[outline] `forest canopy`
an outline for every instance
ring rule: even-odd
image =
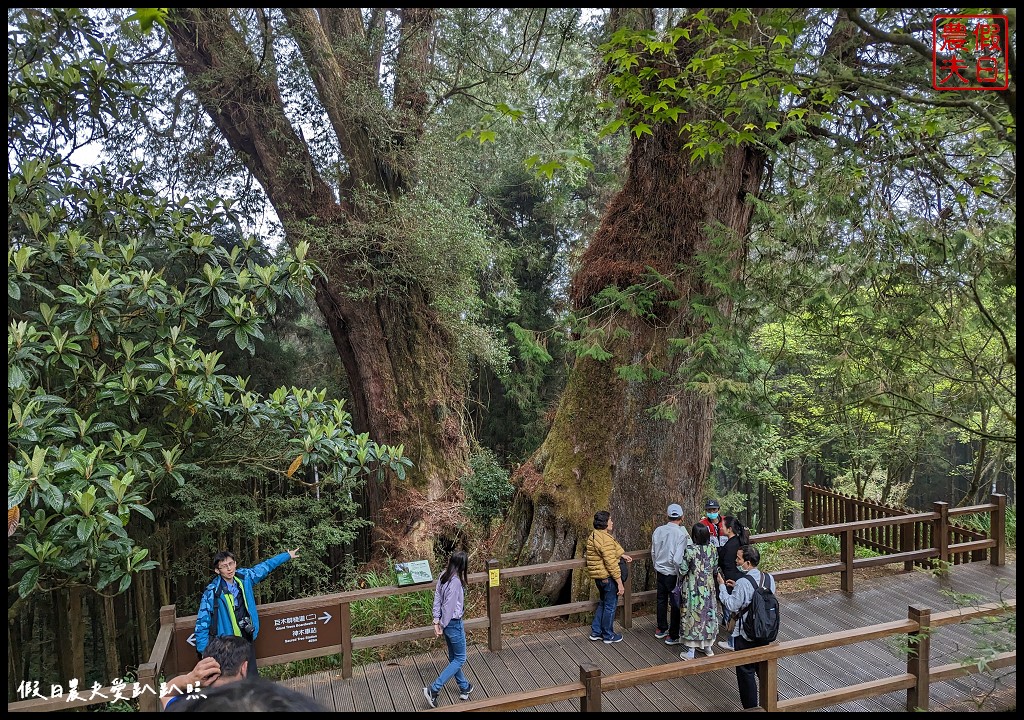
[[[10,9],[8,39],[9,622],[9,693],[19,677],[119,676],[149,651],[160,606],[194,610],[214,552],[228,546],[247,563],[300,544],[303,556],[260,586],[262,602],[349,588],[397,559],[441,557],[454,548],[477,548],[517,564],[578,558],[595,509],[615,508],[620,543],[643,548],[659,510],[676,501],[694,518],[710,496],[758,532],[800,523],[800,489],[808,482],[893,505],[972,504],[1000,491],[1015,501],[1016,160],[1015,10],[1004,10],[957,46],[932,45],[941,9],[218,8]],[[554,572],[532,590],[549,599],[589,592],[585,580]],[[942,86],[936,69],[959,66],[978,92]],[[45,636],[56,638],[56,661],[42,660]],[[976,59],[991,50],[996,71]],[[102,620],[86,631],[82,613]]]

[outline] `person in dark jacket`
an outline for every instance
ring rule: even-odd
[[[719,565],[725,579],[735,581],[740,579],[745,573],[736,566],[736,552],[740,547],[749,544],[749,531],[735,516],[725,516],[723,523],[724,532],[726,540],[719,553]]]
[[[749,543],[749,530],[741,524],[735,516],[725,516],[723,523],[724,529],[727,540],[719,552],[719,565],[722,577],[726,580],[726,587],[731,591],[732,585],[742,577],[745,573],[737,567],[736,559],[739,548]],[[734,649],[734,642],[732,634],[735,620],[731,613],[723,605],[723,622],[727,628],[727,639],[717,643],[724,649]]]
[[[279,554],[250,568],[238,568],[234,554],[226,550],[218,552],[214,557],[212,564],[217,577],[206,587],[201,600],[195,628],[196,650],[202,654],[212,637],[231,636],[241,637],[249,643],[248,677],[258,676],[255,653],[253,644],[259,633],[259,622],[253,586],[266,578],[273,570],[299,554],[299,548]]]

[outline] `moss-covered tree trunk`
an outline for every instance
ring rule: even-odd
[[[264,188],[284,226],[289,245],[310,241],[310,255],[325,271],[327,278],[317,283],[316,298],[346,370],[353,395],[355,426],[379,443],[402,446],[415,464],[406,483],[371,478],[366,495],[379,551],[430,556],[434,537],[451,529],[441,520],[455,515],[440,510],[459,501],[457,480],[468,464],[468,443],[461,423],[464,401],[450,334],[442,326],[423,287],[414,280],[384,289],[376,286],[367,266],[386,271],[396,260],[372,234],[353,244],[352,235],[372,222],[394,234],[401,224],[380,216],[381,209],[413,186],[416,170],[412,147],[422,133],[427,106],[426,73],[435,18],[430,8],[402,9],[400,47],[388,99],[381,89],[377,51],[358,8],[288,9],[285,14],[337,141],[344,172],[333,186],[322,174],[304,138],[297,133],[286,114],[273,60],[264,47],[253,47],[234,24],[228,9],[179,9],[171,12],[168,25],[175,52],[190,84],[218,129]],[[376,197],[379,204],[371,208],[365,198]]]
[[[715,396],[682,388],[688,378],[678,376],[686,351],[671,353],[669,339],[697,339],[707,328],[700,315],[690,310],[690,302],[718,295],[702,264],[710,257],[734,280],[741,269],[752,208],[748,196],[758,191],[766,161],[763,153],[744,146],[725,149],[715,162],[689,163],[688,137],[679,127],[696,118],[680,115],[679,124],[661,124],[631,142],[625,186],[610,204],[571,282],[574,305],[592,318],[590,327],[602,326],[612,358],[603,362],[583,357],[575,362],[551,429],[540,449],[517,471],[520,490],[512,514],[522,564],[580,557],[595,511],[607,508],[615,520],[615,536],[626,549],[648,548],[655,521],[672,501],[683,505],[687,526],[700,516],[709,468]],[[653,312],[645,318],[624,312],[609,314],[597,310],[591,298],[605,287],[626,288],[651,281],[650,267],[672,282],[662,286]],[[654,371],[655,380],[623,380],[616,368],[630,365]],[[547,576],[540,591],[553,598],[563,591],[568,573]],[[670,405],[678,416],[675,421],[654,419],[648,409],[660,404]],[[574,597],[588,592],[590,584],[581,572],[574,580]],[[688,50],[680,45],[675,62],[685,67]],[[729,314],[729,301],[722,299],[717,309]]]

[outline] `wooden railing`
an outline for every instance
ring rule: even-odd
[[[937,560],[949,563],[951,555],[989,550],[990,563],[1004,566],[1006,546],[1005,527],[1006,496],[993,494],[990,503],[950,510],[946,503],[936,503],[936,511],[817,526],[751,536],[751,542],[759,544],[818,535],[837,535],[840,539],[840,561],[813,566],[771,571],[777,581],[839,573],[842,590],[853,592],[855,570],[899,562],[909,571],[914,563]],[[401,587],[391,586],[364,589],[260,605],[259,610],[261,621],[273,614],[317,615],[325,610],[339,621],[341,641],[278,654],[260,654],[260,639],[255,647],[262,666],[330,655],[341,654],[343,678],[352,678],[353,651],[435,638],[430,625],[385,633],[355,637],[351,628],[351,604],[367,600],[433,590],[432,584]],[[465,620],[465,630],[487,629],[489,650],[502,650],[502,628],[506,625],[588,612],[596,608],[597,600],[586,600],[506,613],[501,610],[501,584],[513,578],[583,569],[585,560],[576,559],[501,569],[497,560],[487,561],[487,571],[468,574],[469,585],[485,585],[486,615]],[[198,657],[182,640],[195,628],[196,616],[176,617],[174,605],[160,608],[160,630],[148,662],[139,666],[139,679],[158,689],[161,676],[170,678],[193,667]],[[879,557],[861,558],[854,557],[855,537],[870,530],[889,526],[896,528],[902,543]],[[991,537],[950,543],[949,519],[957,515],[987,512],[990,518]],[[634,606],[655,600],[656,590],[633,592],[634,570],[626,584],[618,612],[622,627],[631,628]],[[34,699],[8,704],[9,710],[54,711],[98,702],[83,700],[70,701],[60,697]],[[932,530],[928,537],[941,540],[935,547],[918,547],[911,530],[920,523],[928,523]],[[141,711],[157,710],[160,703],[154,692],[139,697]],[[650,558],[649,549],[630,551],[635,564]]]
[[[814,485],[805,485],[803,491],[803,523],[805,527],[839,524],[866,520],[912,515],[912,511],[905,508],[886,505],[870,500],[861,499]],[[855,545],[883,554],[929,548],[934,546],[935,522],[921,521],[910,527],[902,526],[898,528],[889,525],[872,527],[858,532],[854,537]],[[953,546],[987,538],[985,533],[963,526],[946,523],[946,542]],[[953,564],[986,560],[987,551],[983,548],[969,551],[952,553],[947,560]],[[933,512],[942,512],[949,507],[947,503],[937,502],[933,504]],[[950,511],[950,516],[967,514],[968,508],[958,508]],[[916,564],[925,564],[929,561],[916,561]]]
[[[580,665],[580,681],[458,704],[440,709],[447,712],[506,711],[539,706],[579,697],[581,712],[601,712],[603,692],[645,685],[726,669],[745,664],[758,663],[760,707],[767,711],[809,711],[906,689],[906,711],[911,712],[929,710],[929,684],[1016,664],[1016,650],[999,653],[982,663],[967,660],[931,668],[930,663],[931,630],[938,627],[966,622],[973,619],[1015,612],[1016,599],[1004,602],[934,614],[927,608],[909,606],[908,619],[777,643],[766,646],[603,676],[599,667],[592,665]],[[906,673],[784,700],[778,700],[779,660],[813,652],[906,634],[908,651]]]

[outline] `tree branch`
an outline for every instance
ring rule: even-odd
[[[232,24],[229,10],[219,8],[181,8],[170,11],[167,26],[177,57],[191,88],[231,146],[262,185],[282,221],[303,219],[338,209],[331,189],[318,174],[308,147],[299,137],[287,117],[279,89],[262,74],[259,66],[245,39]]]
[[[352,87],[353,78],[338,60],[326,33],[313,10],[308,8],[284,9],[284,14],[308,69],[318,94],[338,141],[341,153],[349,163],[349,175],[345,183],[346,188],[358,187],[361,182],[374,187],[381,187],[382,179],[377,167],[377,161],[371,148],[371,140],[368,130],[369,125],[360,107],[353,103],[347,91]]]

